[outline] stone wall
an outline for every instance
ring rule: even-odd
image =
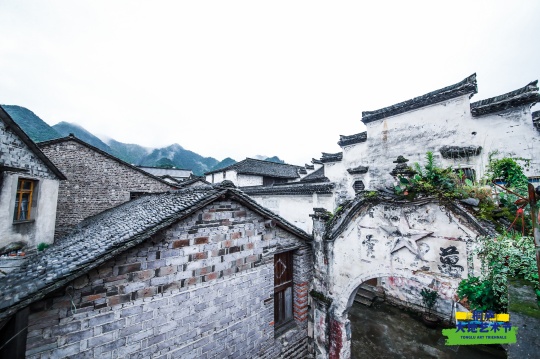
[[[33,359],[54,357],[93,358],[221,358],[225,357],[246,358],[307,358],[307,308],[308,286],[311,279],[312,263],[310,245],[279,228],[267,228],[263,218],[235,202],[223,200],[212,204],[77,279],[53,296],[32,304],[30,310],[26,356]],[[273,254],[277,252],[295,249],[293,257],[294,267],[294,326],[279,336],[274,335],[273,268]]]
[[[0,121],[0,164],[6,166],[25,169],[28,170],[27,174],[31,176],[56,180],[58,179],[47,166],[44,162],[40,160],[16,134],[7,127],[3,121]]]
[[[60,184],[56,222],[55,238],[65,235],[84,219],[125,202],[130,199],[130,192],[162,192],[172,189],[172,187],[142,172],[91,149],[73,140],[41,145],[42,150],[64,174],[69,179]]]

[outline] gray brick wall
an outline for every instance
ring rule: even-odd
[[[309,244],[278,228],[266,228],[262,217],[235,202],[223,200],[216,202],[80,277],[58,293],[31,305],[26,354],[28,358],[224,358],[307,358],[307,289],[311,276],[311,252]],[[273,252],[294,247],[294,327],[275,338],[274,333],[273,272]]]
[[[11,167],[22,168],[28,170],[28,175],[48,179],[58,179],[50,170],[27,146],[15,133],[8,129],[3,121],[0,121],[0,164]]]
[[[75,141],[71,140],[44,146],[39,147],[63,173],[69,180],[61,182],[59,192],[55,236],[57,238],[67,233],[84,219],[128,201],[130,197],[130,192],[163,192],[171,189],[171,187],[130,167],[103,155]]]

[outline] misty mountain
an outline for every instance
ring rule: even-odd
[[[228,157],[226,158],[217,164],[213,166],[210,170],[211,171],[221,169],[236,163],[238,162],[229,157]]]
[[[151,153],[153,149],[144,147],[136,144],[128,144],[117,141],[113,139],[108,139],[104,141],[116,154],[117,157],[131,164],[140,164],[141,159],[147,156]]]
[[[278,163],[282,163],[285,164],[285,161],[281,160],[278,156],[274,156],[272,157],[268,157],[264,159],[266,161]]]
[[[219,162],[216,159],[211,157],[204,157],[192,151],[187,150],[178,144],[174,144],[167,147],[155,149],[148,155],[141,160],[140,164],[144,166],[154,166],[158,161],[161,163],[167,162],[162,159],[167,159],[174,163],[175,167],[180,168],[191,169],[195,175],[201,175],[209,170]]]
[[[111,139],[102,140],[82,127],[73,123],[61,122],[51,127],[31,111],[23,107],[12,105],[1,105],[19,126],[26,132],[33,141],[40,142],[67,136],[72,133],[78,138],[102,150],[131,164],[156,167],[172,167],[190,169],[197,175],[201,175],[211,170],[224,168],[237,162],[233,159],[228,157],[221,161],[211,157],[204,157],[177,144],[155,149],[145,147],[135,144],[127,144]],[[276,156],[272,157],[256,156],[257,158],[269,161],[285,163]]]
[[[26,133],[33,141],[38,142],[51,140],[63,136],[59,133],[31,111],[23,107],[12,105],[1,105],[4,109],[13,119]]]

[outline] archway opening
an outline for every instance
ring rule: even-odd
[[[410,300],[411,295],[415,296],[417,283],[414,278],[394,277],[385,277],[369,278],[362,282],[353,293],[353,297],[345,313],[350,330],[350,353],[352,358],[432,358],[437,357],[467,359],[486,357],[495,358],[507,358],[506,352],[500,347],[494,346],[445,346],[446,337],[442,335],[442,329],[449,326],[441,325],[436,328],[429,328],[422,322],[418,307],[413,303],[409,306],[402,305],[404,297]],[[392,297],[399,295],[400,291],[404,294],[401,299]]]

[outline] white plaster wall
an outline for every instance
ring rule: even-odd
[[[13,215],[15,207],[15,200],[18,180],[19,176],[15,174],[5,173],[0,198],[0,247],[4,246],[15,241],[25,241],[30,249],[40,243],[53,243],[59,182],[56,180],[37,178],[30,176],[22,176],[25,178],[38,180],[37,191],[34,196],[33,202],[37,200],[37,206],[32,209],[31,216],[34,221],[26,223],[16,224],[13,223]]]
[[[476,131],[481,146],[483,147],[481,164],[488,164],[488,156],[491,151],[497,151],[500,153],[495,157],[520,157],[532,160],[529,168],[524,168],[526,176],[536,176],[540,175],[540,132],[534,128],[529,106],[524,107],[509,111],[493,114],[471,119],[471,124],[469,130]]]
[[[223,171],[212,174],[206,175],[206,180],[211,183],[220,183],[224,180],[229,180],[233,182],[236,186],[238,186],[237,182],[238,184],[237,174],[235,170],[229,170],[228,172],[227,170],[225,176],[223,176]],[[213,182],[212,180],[212,176],[213,174]]]
[[[369,210],[350,223],[342,234],[334,242],[331,262],[329,287],[334,296],[337,308],[342,311],[346,310],[351,293],[364,281],[371,278],[384,277],[404,278],[408,280],[417,281],[419,290],[428,283],[436,281],[444,292],[445,300],[450,301],[461,278],[466,278],[469,271],[467,257],[471,246],[466,243],[476,240],[476,234],[452,214],[447,212],[434,203],[416,207],[412,205],[401,208],[396,206],[381,204]],[[423,260],[413,253],[408,248],[404,247],[391,254],[397,238],[385,231],[384,226],[398,227],[404,233],[417,230],[426,232],[426,237],[417,242]],[[459,277],[454,277],[439,269],[441,248],[447,248],[454,245],[459,253],[459,260],[456,264],[463,267],[463,271],[457,270]],[[390,294],[408,301],[421,300],[415,292],[407,293],[397,287],[387,286]],[[441,301],[442,305],[447,307],[450,302]]]
[[[263,177],[258,175],[237,174],[237,182],[234,184],[238,186],[238,187],[255,186],[263,185]]]
[[[54,237],[56,213],[58,199],[59,183],[58,181],[49,180],[45,179],[46,180],[40,180],[39,185],[39,195],[35,220],[36,232],[35,241],[36,245],[42,242],[47,243],[53,243]]]
[[[367,141],[356,144],[342,147],[343,153],[343,158],[342,162],[345,169],[353,168],[362,165],[366,165],[366,161],[368,160],[368,145]]]
[[[440,158],[439,148],[445,145],[473,145],[478,143],[472,143],[471,134],[466,138],[459,138],[460,130],[466,120],[471,119],[468,95],[466,95],[433,105],[384,119],[375,121],[367,124],[368,163],[371,179],[370,183],[365,184],[367,188],[377,188],[381,186],[393,186],[394,180],[390,173],[396,164],[392,163],[400,154],[409,160],[408,164],[412,165],[415,162],[424,163],[426,152],[431,151]]]
[[[480,117],[471,117],[468,94],[460,97],[367,124],[368,139],[367,144],[367,160],[364,164],[369,165],[369,181],[365,187],[371,189],[393,185],[394,181],[390,173],[396,164],[391,162],[401,155],[408,159],[411,166],[416,162],[424,165],[426,152],[433,152],[440,166],[469,167],[475,169],[478,177],[482,176],[487,165],[489,153],[493,151],[499,151],[501,156],[521,157],[533,160],[530,167],[526,172],[527,175],[540,175],[540,134],[533,127],[529,107],[525,106],[501,113],[492,114]],[[481,155],[455,160],[442,158],[439,151],[442,146],[482,146]],[[349,151],[344,151],[344,163],[352,163],[359,155]]]
[[[324,208],[329,211],[333,211],[333,200],[332,195],[318,195],[299,195],[259,196],[251,196],[256,202],[284,218],[291,223],[302,229],[308,233],[311,233],[313,228],[313,222],[309,215],[313,213],[313,208]]]

